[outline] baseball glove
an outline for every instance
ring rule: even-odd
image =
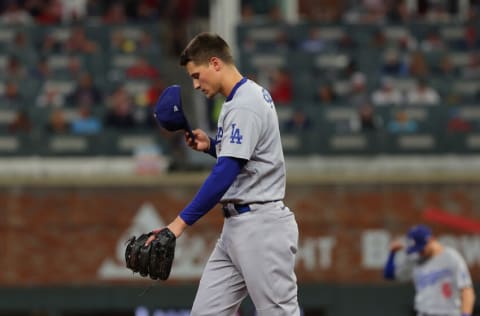
[[[128,240],[125,252],[126,267],[135,273],[139,272],[141,276],[146,277],[148,276],[152,279],[167,280],[169,276],[173,262],[176,242],[176,237],[168,228],[164,228],[157,233],[150,232],[150,233],[140,235],[137,239],[134,235]],[[144,245],[151,235],[155,235],[155,239],[147,246]]]

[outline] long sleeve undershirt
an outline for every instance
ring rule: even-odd
[[[232,184],[248,160],[230,157],[220,157],[207,178],[193,199],[182,211],[179,216],[190,226],[194,223],[209,211],[217,204],[228,189]]]

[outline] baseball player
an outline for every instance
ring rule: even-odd
[[[294,269],[298,240],[298,227],[293,213],[283,202],[285,191],[285,167],[276,109],[268,91],[256,83],[242,76],[234,63],[229,46],[219,35],[208,33],[201,33],[192,39],[181,54],[180,61],[193,81],[193,86],[210,98],[219,93],[226,97],[219,116],[216,137],[212,138],[199,128],[193,131],[194,139],[185,134],[188,145],[195,150],[205,152],[216,158],[216,164],[194,198],[167,227],[175,234],[178,238],[188,226],[192,225],[217,204],[221,203],[225,219],[221,235],[204,269],[190,315],[230,316],[235,314],[244,298],[249,294],[259,316],[290,316],[301,315],[297,299],[297,284]]]
[[[424,225],[418,225],[410,228],[407,235],[407,241],[406,256],[401,260],[395,260],[396,253],[404,247],[402,240],[396,240],[391,243],[389,256],[384,269],[384,275],[385,279],[405,281],[413,279],[416,293],[414,306],[418,316],[471,316],[475,299],[475,295],[469,271],[465,261],[455,249],[441,244],[432,234],[431,228]]]

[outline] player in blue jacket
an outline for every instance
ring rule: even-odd
[[[396,254],[405,247],[402,240],[395,240],[391,243],[389,256],[384,269],[384,275],[385,279],[404,281],[413,280],[416,292],[414,306],[418,316],[471,316],[473,311],[475,295],[469,270],[462,256],[453,248],[443,245],[433,236],[430,227],[423,225],[417,225],[410,228],[407,234],[406,256],[396,258]]]
[[[242,301],[248,294],[252,300],[258,316],[296,316],[300,314],[297,298],[297,280],[294,270],[298,239],[298,227],[293,213],[284,203],[286,173],[277,115],[273,100],[266,89],[243,76],[236,67],[228,45],[219,35],[208,33],[202,33],[194,37],[181,54],[180,61],[193,81],[194,88],[202,92],[209,98],[219,94],[226,97],[220,112],[215,139],[210,137],[204,131],[197,129],[193,130],[194,138],[187,137],[187,143],[193,149],[205,152],[216,158],[216,164],[195,197],[167,227],[178,237],[219,202],[225,218],[221,235],[204,269],[190,315],[232,316],[237,311]]]

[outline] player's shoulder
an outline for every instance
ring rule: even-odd
[[[237,92],[238,93],[236,103],[236,107],[249,108],[253,110],[257,111],[263,107],[258,107],[258,105],[263,103],[268,104],[273,103],[272,99],[268,91],[264,87],[252,80],[248,79],[240,88]]]
[[[452,247],[448,246],[444,246],[444,251],[445,255],[446,255],[451,258],[455,260],[456,261],[461,260],[459,261],[464,261],[464,259],[463,257],[458,250]]]

